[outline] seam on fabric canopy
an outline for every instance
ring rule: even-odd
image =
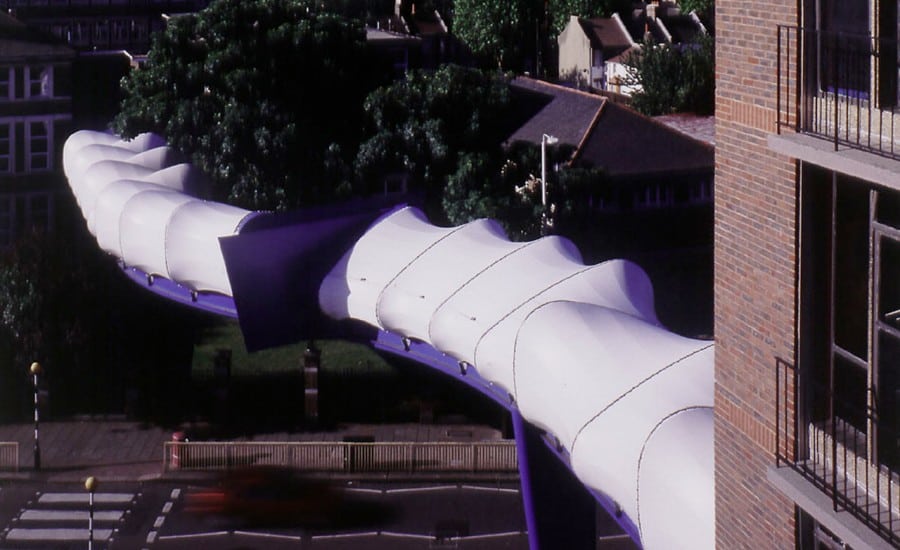
[[[538,242],[540,239],[524,242],[515,248],[502,255],[489,263],[483,268],[475,273],[442,301],[433,311],[426,330],[430,341],[434,341],[431,335],[431,330],[432,322],[437,315],[445,306],[455,296],[463,289],[487,271],[500,263],[512,255]],[[514,242],[507,239],[508,243],[515,244]]]
[[[379,292],[374,304],[375,320],[381,328],[385,328],[385,324],[381,321],[380,312],[380,305],[385,292],[397,279],[403,273],[420,258],[427,252],[436,246],[436,245],[465,227],[474,222],[460,226],[456,226],[422,250],[397,272],[382,288]],[[437,227],[427,222],[424,222],[425,225],[432,227]],[[411,210],[417,210],[410,207],[406,207]]]
[[[597,264],[587,265],[568,275],[555,281],[530,297],[505,314],[496,322],[484,331],[477,341],[475,348],[475,353],[473,358],[477,366],[478,349],[483,339],[486,335],[514,313],[523,308],[526,304],[534,299],[569,280],[600,266],[621,260],[614,259],[602,262]],[[563,301],[575,303],[584,303],[601,307],[608,307],[603,305],[592,302],[577,302],[574,300],[553,300],[556,301]],[[609,307],[610,308],[630,316],[646,321],[646,319],[620,310],[616,308]],[[545,304],[539,304],[536,309]]]
[[[637,526],[643,540],[643,532],[641,522],[640,489],[640,484],[641,466],[647,444],[659,427],[672,418],[684,412],[695,410],[703,410],[701,409],[713,410],[713,407],[707,406],[691,406],[679,409],[670,413],[663,418],[650,430],[641,447],[641,451],[638,459],[637,468],[637,477],[635,481],[636,497],[635,501],[637,512]]]
[[[714,346],[714,342],[707,345],[679,358],[656,371],[652,373],[627,390],[595,414],[579,428],[574,437],[572,442],[571,451],[574,452],[578,439],[586,427],[611,407],[628,395],[653,378],[674,366]]]
[[[519,336],[522,328],[533,314],[545,307],[555,304],[580,304],[584,302],[577,302],[573,300],[553,300],[542,304],[535,308],[527,314],[517,328],[514,342],[512,366],[512,378],[513,382],[512,395],[518,401],[517,379],[516,370]],[[598,307],[605,307],[603,306],[595,306]]]

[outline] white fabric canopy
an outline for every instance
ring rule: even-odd
[[[167,146],[159,136],[143,134],[128,142],[106,133],[80,130],[69,138],[64,147],[64,166],[69,182],[88,227],[102,249],[120,258],[126,265],[140,269],[148,274],[164,276],[193,291],[213,292],[232,295],[218,239],[236,233],[243,220],[253,213],[243,209],[197,199],[191,194],[203,189],[208,182],[195,166],[183,162],[182,156]]]
[[[715,539],[713,464],[713,343],[678,336],[658,324],[651,281],[635,263],[619,259],[588,266],[571,242],[555,235],[524,243],[511,243],[497,222],[482,219],[456,228],[434,227],[418,209],[403,208],[377,221],[346,253],[319,286],[320,309],[335,319],[355,319],[408,338],[426,342],[450,358],[472,365],[485,380],[508,391],[525,419],[556,437],[577,477],[589,487],[612,498],[638,526],[645,549],[713,548]],[[147,134],[127,142],[105,133],[82,131],[74,133],[64,146],[64,167],[83,215],[102,249],[149,274],[160,274],[189,289],[232,295],[218,239],[236,233],[250,212],[230,206],[198,200],[187,193],[206,182],[200,173],[167,147],[158,136]]]
[[[511,243],[495,222],[481,220],[456,228],[433,227],[417,209],[406,208],[372,226],[319,287],[321,308],[333,317],[357,319],[408,338],[425,341],[454,360],[469,363],[491,383],[507,390],[526,420],[552,434],[567,453],[574,473],[588,486],[612,498],[639,527],[644,548],[714,548],[713,433],[713,343],[679,336],[660,326],[654,310],[652,284],[644,271],[631,262],[618,259],[587,267],[570,241],[553,236],[526,243]]]

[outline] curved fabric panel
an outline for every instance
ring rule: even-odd
[[[84,216],[88,217],[94,206],[96,196],[112,183],[119,180],[140,180],[153,173],[152,169],[126,161],[114,160],[103,160],[92,164],[84,173],[77,185],[72,184],[72,189],[78,204]]]
[[[101,249],[122,259],[122,248],[120,238],[120,219],[126,203],[138,193],[160,189],[156,185],[142,181],[128,180],[118,180],[115,185],[108,187],[98,194],[92,214],[87,219],[87,226],[90,232],[94,234]]]
[[[436,242],[455,230],[437,227],[427,223],[421,211],[413,208],[404,208],[383,220],[361,238],[325,279],[320,288],[320,305],[323,311],[335,318],[351,318],[360,320],[372,325],[381,327],[377,313],[377,301],[383,290],[392,280],[416,258]]]
[[[149,274],[169,276],[166,259],[167,250],[166,243],[166,234],[169,221],[175,211],[182,205],[194,199],[185,194],[167,190],[153,190],[135,194],[124,206],[119,221],[120,227],[121,257],[125,264],[142,270]]]
[[[482,336],[506,314],[558,282],[584,267],[579,253],[571,242],[560,237],[550,236],[530,243],[492,265],[459,290],[435,312],[429,327],[430,341],[439,349],[459,359],[474,364],[475,348]]]
[[[634,263],[624,260],[610,260],[597,265],[586,267],[547,289],[512,311],[486,332],[476,345],[474,361],[481,374],[500,384],[510,392],[514,391],[513,368],[515,357],[515,344],[518,332],[525,319],[539,306],[546,303],[563,300],[605,306],[640,318],[654,325],[658,324],[653,306],[652,284],[644,271]]]
[[[673,413],[684,409],[702,407],[713,409],[713,350],[710,346],[660,373],[626,394],[582,428],[570,452],[572,467],[580,479],[590,486],[599,488],[617,502],[630,518],[640,518],[646,501],[639,497],[638,484],[640,480],[644,445],[654,432],[654,428]],[[682,525],[685,531],[677,533],[664,531],[672,546],[703,547],[695,540],[682,538],[688,533],[709,532],[715,528],[712,520],[715,498],[710,484],[697,484],[689,477],[682,477],[679,470],[664,466],[671,477],[668,489],[673,495],[691,495],[701,503],[706,512],[698,516],[688,509],[677,506],[670,510],[671,522]],[[698,442],[692,440],[674,441],[660,452],[672,458],[672,465],[711,456],[713,440],[709,439]],[[648,522],[640,524],[643,541],[651,534],[666,529],[665,524]],[[703,423],[692,428],[704,435]],[[712,478],[712,468],[705,473]],[[682,497],[673,496],[673,501],[679,501]]]
[[[128,265],[152,274],[164,276],[193,291],[211,292],[230,295],[231,290],[218,239],[236,233],[240,224],[251,212],[230,206],[199,201],[190,196],[207,190],[208,182],[204,175],[155,134],[142,134],[131,140],[122,140],[112,134],[79,130],[70,136],[63,147],[63,162],[69,182],[89,229],[103,250],[115,255]]]
[[[113,144],[97,143],[92,143],[79,149],[76,154],[71,154],[66,173],[70,183],[74,181],[80,183],[84,173],[91,165],[104,160],[127,161],[135,156],[134,151]]]
[[[642,541],[646,548],[694,549],[695,548],[715,548],[715,532],[710,501],[714,496],[714,485],[713,414],[713,407],[680,411],[662,422],[646,442],[639,472],[639,493],[640,513],[639,522],[642,527]]]
[[[242,221],[252,214],[246,210],[223,204],[197,200],[193,200],[182,205],[174,211],[166,228],[166,260],[169,277],[192,290],[217,292],[231,296],[231,286],[228,279],[225,263],[219,250],[218,242],[219,236],[235,234]]]
[[[397,332],[416,339],[429,340],[428,328],[435,311],[458,289],[470,279],[506,255],[521,247],[524,243],[510,243],[500,224],[491,220],[477,220],[460,227],[420,255],[384,289],[377,303],[378,318],[385,329]],[[429,224],[424,219],[421,224]]]
[[[81,154],[81,150],[90,145],[112,145],[122,140],[114,134],[87,130],[80,130],[71,134],[66,140],[63,146],[63,168],[71,183],[71,178],[80,175],[80,171],[75,170],[77,157]]]

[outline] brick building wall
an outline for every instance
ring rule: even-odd
[[[766,469],[775,463],[776,356],[792,359],[794,343],[795,161],[772,152],[767,145],[767,135],[775,133],[777,24],[797,24],[796,1],[720,0],[716,2],[716,96],[715,281],[716,390],[715,403],[716,501],[717,543],[718,548],[791,548],[795,542],[793,503],[782,497],[766,480]]]

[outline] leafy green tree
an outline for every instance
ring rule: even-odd
[[[247,208],[288,208],[329,198],[341,181],[329,181],[327,175],[342,172],[324,168],[336,164],[335,152],[356,150],[364,96],[382,81],[375,75],[388,73],[379,71],[366,45],[363,23],[325,11],[315,0],[215,0],[202,12],[171,18],[164,33],[157,34],[144,67],[131,73],[122,83],[124,95],[120,112],[113,122],[113,129],[128,138],[146,130],[160,133],[214,180],[217,197]]]
[[[632,8],[632,0],[548,0],[548,13],[550,21],[550,44],[554,43],[573,15],[584,18],[609,17],[618,12],[623,18],[628,16]]]
[[[83,229],[50,233],[36,232],[24,235],[9,249],[0,254],[0,420],[20,418],[29,408],[31,391],[27,368],[33,361],[39,361],[46,371],[41,385],[50,390],[50,410],[54,413],[122,412],[125,379],[145,374],[139,386],[145,391],[164,389],[171,396],[179,395],[178,368],[185,363],[178,356],[190,353],[194,326],[201,320],[201,316],[142,290],[124,276],[112,257],[99,250],[91,237]],[[154,414],[169,414],[162,405]]]
[[[378,190],[384,175],[401,172],[409,175],[412,189],[424,192],[429,214],[440,217],[440,201],[447,176],[456,170],[460,154],[466,152],[483,152],[497,157],[500,153],[500,144],[509,132],[508,123],[512,107],[508,75],[453,65],[446,65],[433,72],[411,71],[405,79],[374,91],[364,103],[368,117],[367,137],[360,146],[356,160],[356,172],[363,185],[370,185],[369,191]]]
[[[632,108],[650,116],[678,112],[691,112],[704,115],[712,114],[714,110],[715,73],[714,60],[714,42],[712,37],[704,36],[697,43],[672,45],[655,43],[650,39],[645,40],[640,51],[630,55],[628,59],[628,84],[640,84],[642,90],[632,96]]]
[[[472,52],[475,56],[489,65],[506,70],[520,70],[526,57],[534,54],[537,26],[540,22],[542,14],[537,11],[539,4],[528,0],[455,0],[452,27],[452,31]]]
[[[690,13],[694,11],[702,15],[710,15],[714,7],[714,0],[679,0],[679,6],[683,14],[684,13]]]
[[[444,192],[442,202],[447,218],[452,225],[459,225],[481,218],[491,218],[497,220],[513,240],[527,240],[539,237],[541,214],[540,183],[533,176],[523,177],[522,164],[509,159],[501,163],[498,158],[481,153],[468,152],[461,155],[457,170],[449,176]],[[531,158],[535,148],[531,147]],[[517,156],[514,151],[511,156]]]

